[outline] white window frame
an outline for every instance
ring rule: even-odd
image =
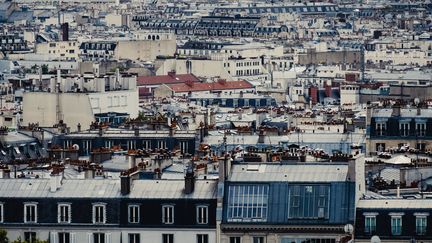
[[[379,136],[383,136],[385,133],[387,126],[386,122],[377,122],[376,125],[376,134]]]
[[[209,235],[207,234],[197,234],[196,237],[197,243],[209,243]]]
[[[140,239],[141,239],[140,233],[128,233],[128,237],[127,242],[130,243],[140,243]],[[133,236],[133,241],[131,238],[132,234]],[[138,236],[138,239],[136,239],[136,236]]]
[[[403,213],[392,213],[388,214],[391,216],[391,235],[397,236],[402,234],[403,227],[403,223],[402,216],[405,214]],[[394,234],[393,228],[394,226],[393,227],[393,222],[394,218],[396,221],[396,219],[400,220],[400,230],[398,234]]]
[[[364,224],[365,229],[365,233],[372,234],[374,230],[375,232],[376,230],[376,216],[379,214],[377,213],[368,212],[363,214],[365,219]],[[373,219],[375,222],[374,228],[373,230],[371,226],[367,232],[366,229],[367,219]]]
[[[37,208],[38,203],[36,202],[27,202],[25,203],[24,204],[24,223],[37,223],[38,217],[38,206]],[[35,215],[33,216],[34,220],[28,221],[27,222],[28,207],[35,207]]]
[[[208,224],[208,206],[206,205],[198,205],[196,208],[196,220],[197,224]],[[201,215],[204,217],[200,218],[200,216]],[[201,213],[199,212],[202,211]]]
[[[102,243],[108,243],[107,238],[108,238],[106,233],[102,232],[93,232],[92,235],[93,243],[101,243],[100,241],[102,238]],[[95,240],[95,238],[98,238],[98,240]]]
[[[0,202],[0,223],[4,223],[4,203],[2,202]]]
[[[165,224],[174,224],[174,205],[162,205],[162,223]],[[166,210],[168,214],[171,214],[167,216],[166,214]]]
[[[410,132],[410,123],[408,122],[400,122],[399,124],[400,136],[405,137],[409,136]]]
[[[422,122],[418,122],[420,123],[416,123],[416,135],[419,137],[424,137],[426,134],[426,123]]]
[[[106,203],[94,203],[92,207],[92,218],[93,224],[105,224],[106,222]],[[98,207],[102,207],[102,222],[98,220],[96,213],[96,211]]]
[[[71,204],[69,203],[59,203],[58,206],[58,223],[71,223]],[[67,209],[67,215],[63,215],[68,218],[66,219],[68,220],[62,220],[62,216],[63,212],[62,208],[63,208],[66,207]]]
[[[140,205],[138,204],[132,204],[128,205],[128,223],[132,223],[135,224],[140,223]],[[135,211],[132,213],[136,214],[136,218],[134,217],[131,218],[131,210]]]
[[[426,235],[428,227],[428,221],[427,223],[428,219],[429,213],[414,213],[414,215],[416,218],[416,235]],[[418,227],[417,220],[420,219],[425,220],[425,230],[424,232],[420,232],[418,231],[419,225]]]
[[[173,243],[175,242],[174,238],[174,234],[172,233],[163,233],[162,236],[162,243]],[[164,236],[167,235],[167,241],[164,241]],[[169,240],[169,236],[172,236],[172,240]]]

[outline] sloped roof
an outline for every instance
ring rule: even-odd
[[[137,86],[153,85],[168,84],[172,84],[188,82],[198,82],[200,81],[195,75],[191,74],[171,74],[169,75],[148,76],[139,76],[137,79]]]
[[[188,83],[190,84],[182,83],[168,85],[173,91],[178,92],[184,92],[205,91],[215,91],[222,90],[243,89],[249,89],[254,87],[251,83],[241,80],[243,81],[233,81],[223,82],[201,83]]]

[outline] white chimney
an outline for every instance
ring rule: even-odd
[[[61,184],[62,177],[61,174],[57,173],[55,174],[51,173],[50,176],[50,192],[55,192],[60,188]]]

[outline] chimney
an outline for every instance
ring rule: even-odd
[[[218,83],[222,85],[225,85],[226,83],[226,79],[218,79]]]
[[[169,136],[172,137],[174,136],[175,132],[175,126],[171,125],[169,129]]]
[[[399,104],[395,104],[394,106],[393,104],[392,116],[399,117],[400,115],[401,110],[401,106]]]
[[[103,134],[103,128],[101,127],[99,127],[99,131],[98,132],[99,136],[102,136]]]
[[[61,26],[62,37],[62,41],[69,41],[69,25],[66,21],[66,23],[63,23]]]
[[[130,193],[131,185],[131,180],[129,175],[122,175],[120,176],[121,184],[121,189],[120,187],[121,193],[122,195],[126,195]]]
[[[77,126],[77,131],[80,132],[81,132],[81,124],[79,122]]]
[[[139,136],[140,134],[139,128],[137,127],[135,127],[134,130],[134,136]]]
[[[193,169],[193,168],[192,164],[187,170],[185,177],[185,188],[184,190],[185,194],[190,194],[194,191],[195,181],[195,177]]]
[[[5,169],[1,169],[0,174],[0,178],[5,179],[9,179],[10,177],[10,170],[7,168],[3,168]]]
[[[168,76],[172,77],[170,78],[175,78],[176,74],[176,72],[177,71],[173,70],[169,72],[168,71]]]
[[[259,133],[258,142],[258,143],[262,144],[265,143],[265,131],[261,129]]]
[[[136,157],[135,159],[136,155],[134,154],[128,154],[128,157],[129,169],[131,169],[135,167],[136,167]]]
[[[396,197],[399,198],[400,198],[400,185],[397,185],[396,193]]]
[[[93,179],[95,175],[95,173],[94,169],[90,168],[88,170],[87,168],[84,172],[85,179]]]
[[[417,116],[421,116],[421,109],[418,105],[417,110]]]
[[[61,181],[62,177],[60,173],[61,172],[53,171],[50,175],[50,192],[56,192],[58,188],[59,189],[61,185]]]

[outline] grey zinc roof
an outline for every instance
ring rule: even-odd
[[[120,196],[120,180],[105,179],[107,180],[99,179],[89,179],[85,180],[75,179],[69,179],[63,180],[61,187],[55,192],[50,192],[50,179],[0,179],[0,197],[21,198],[54,198],[52,197],[61,198],[111,198]]]
[[[0,179],[0,198],[17,198],[117,198],[122,197],[120,190],[120,179],[63,179],[61,187],[55,192],[50,192],[50,179]],[[161,199],[165,198],[174,199],[186,198],[195,199],[207,199],[216,198],[217,180],[197,180],[195,186],[194,192],[190,194],[184,194],[184,179],[179,180],[134,180],[132,184],[131,193],[125,197],[133,198],[154,199]]]
[[[346,181],[348,170],[348,165],[338,164],[318,164],[312,163],[308,164],[302,163],[304,164],[269,164],[249,165],[241,164],[232,166],[230,181],[237,182],[248,182],[252,181],[263,182],[274,182],[278,181],[283,182],[331,182]]]
[[[409,118],[416,117],[420,118],[424,117],[427,118],[432,117],[432,110],[430,109],[421,109],[420,115],[417,115],[417,109],[415,108],[402,108],[400,111],[400,116],[403,117],[411,117]],[[384,109],[375,109],[373,112],[373,117],[391,117],[393,112],[393,109],[389,109],[388,108]]]
[[[393,209],[391,208],[398,209],[432,209],[432,199],[369,199],[365,200],[359,200],[357,208],[372,209]]]
[[[183,192],[184,188],[184,180],[138,180],[134,181],[133,185],[129,198],[156,199],[162,199],[166,198],[177,199],[211,199],[216,198],[217,194],[217,180],[197,180],[195,183],[195,187],[193,193],[189,194],[186,194]]]

